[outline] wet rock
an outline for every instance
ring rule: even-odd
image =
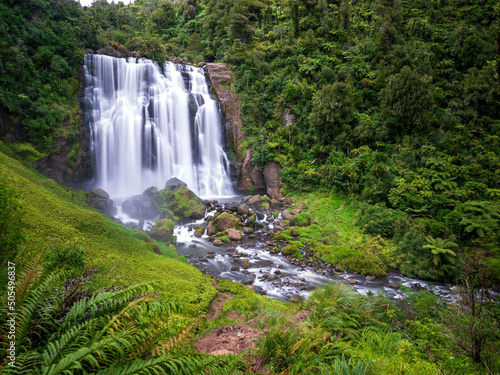
[[[190,247],[192,248],[197,247],[197,244],[195,243],[190,243],[189,246]]]
[[[161,219],[155,223],[155,225],[151,228],[150,235],[151,237],[169,244],[175,244],[177,238],[173,234],[175,225],[173,221],[169,219]]]
[[[213,220],[208,223],[207,229],[209,236],[219,232],[223,232],[227,229],[234,228],[240,221],[235,215],[225,212],[224,212]]]
[[[257,216],[255,213],[253,214],[248,218],[246,222],[246,226],[255,226],[257,218]]]
[[[282,218],[285,220],[291,220],[293,219],[293,215],[291,214],[289,210],[284,210],[283,215],[282,213]]]
[[[367,275],[366,280],[370,281],[375,279],[375,277],[373,276],[368,276]]]
[[[358,284],[359,283],[358,280],[354,279],[349,279],[349,283],[352,284]]]
[[[187,187],[187,184],[181,180],[176,177],[172,177],[167,181],[165,185],[165,189],[170,189],[168,190],[174,191],[178,186],[182,186]]]
[[[244,206],[239,206],[237,210],[238,215],[248,215],[250,213],[250,209],[248,207]]]
[[[281,271],[280,270],[276,270],[275,269],[274,274],[279,275],[281,274]]]
[[[245,279],[247,280],[243,280],[241,283],[241,284],[246,285],[251,285],[253,283],[253,279]]]
[[[223,245],[223,241],[219,239],[215,239],[213,243],[214,246],[221,246]]]
[[[236,266],[232,266],[231,269],[231,271],[239,271],[240,269],[240,267],[239,267],[235,265]]]
[[[215,254],[208,254],[207,257],[209,259],[211,259],[215,258]]]
[[[248,200],[248,203],[252,205],[256,205],[258,203],[262,200],[262,197],[260,195],[256,195],[252,197]]]
[[[393,289],[398,290],[400,289],[400,285],[397,283],[389,283],[388,286],[389,287]]]
[[[254,229],[250,227],[244,227],[243,229],[243,233],[248,234],[252,234],[254,231]]]
[[[225,232],[230,240],[234,241],[238,241],[241,240],[242,236],[242,234],[241,230],[233,229],[227,229]]]
[[[90,192],[94,195],[98,197],[106,199],[110,199],[110,197],[108,193],[102,189],[100,188],[96,188],[98,189],[94,189]]]
[[[240,259],[241,261],[241,266],[245,269],[251,268],[251,265],[249,259]]]

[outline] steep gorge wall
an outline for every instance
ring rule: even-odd
[[[244,133],[241,115],[241,103],[232,82],[232,73],[230,67],[224,63],[200,63],[199,65],[204,66],[214,91],[220,101],[225,119],[229,146],[234,152],[238,169],[238,186],[243,192],[266,188],[268,194],[273,198],[278,198],[280,194],[279,173],[280,169],[279,165],[273,162],[266,165],[263,171],[259,170],[258,165],[252,165],[253,150],[250,149],[245,152],[243,148]]]

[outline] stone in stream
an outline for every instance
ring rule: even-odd
[[[367,275],[366,280],[370,281],[375,279],[375,277],[373,276],[368,276]]]
[[[245,206],[239,206],[237,211],[238,215],[248,215],[250,212],[249,208]]]
[[[400,285],[397,283],[389,283],[388,286],[389,287],[393,289],[397,289],[396,290],[400,289]]]
[[[235,265],[236,266],[232,266],[231,269],[231,271],[238,271],[241,269],[239,267]]]
[[[221,232],[225,231],[227,229],[234,228],[240,221],[235,215],[225,212],[224,212],[213,220],[209,222],[207,226],[208,234],[211,235]]]
[[[244,233],[247,234],[252,234],[254,231],[254,229],[250,227],[244,227],[243,230]]]
[[[253,279],[245,279],[247,280],[243,280],[241,283],[244,285],[251,285],[253,283]]]
[[[219,239],[215,239],[213,243],[214,246],[221,246],[223,245],[223,241]]]
[[[357,280],[353,279],[349,279],[349,283],[351,284],[355,284],[359,283]]]
[[[241,230],[233,229],[227,229],[225,232],[230,240],[237,241],[241,240],[242,236],[242,234]]]

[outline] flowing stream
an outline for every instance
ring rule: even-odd
[[[209,198],[234,196],[229,174],[229,163],[224,147],[221,121],[217,102],[211,97],[203,70],[188,66],[165,63],[161,68],[151,60],[130,58],[126,60],[102,55],[86,55],[85,60],[85,109],[89,115],[92,149],[95,159],[96,178],[93,185],[107,191],[117,204],[117,217],[127,225],[135,225],[147,230],[154,224],[154,220],[141,221],[124,213],[120,204],[126,199],[141,193],[150,186],[164,187],[165,182],[172,177],[179,178],[200,197]],[[396,272],[379,279],[369,279],[355,273],[339,272],[325,264],[301,263],[266,250],[266,233],[273,228],[275,218],[259,213],[260,229],[252,235],[245,235],[239,245],[214,246],[204,234],[201,239],[194,237],[193,226],[204,221],[175,227],[178,252],[190,259],[190,263],[202,270],[220,278],[232,280],[254,286],[257,292],[283,300],[296,296],[307,297],[310,291],[332,280],[346,281],[363,294],[382,292],[394,298],[402,298],[398,283],[414,289],[431,287],[427,281],[406,278]],[[449,286],[433,282],[433,292],[448,298],[451,294]]]
[[[276,299],[285,300],[299,296],[307,299],[310,292],[318,287],[324,286],[330,281],[343,282],[352,286],[355,290],[364,295],[381,293],[393,299],[404,298],[404,292],[401,287],[406,287],[414,291],[425,289],[429,290],[438,296],[449,300],[454,299],[453,286],[449,284],[406,277],[395,271],[389,272],[386,277],[373,278],[350,272],[338,272],[327,264],[321,262],[315,265],[309,262],[300,262],[270,251],[265,248],[266,233],[274,228],[275,218],[267,216],[263,213],[258,213],[262,228],[251,235],[244,235],[241,241],[237,245],[229,244],[219,247],[215,246],[208,240],[209,236],[203,235],[201,239],[194,236],[194,227],[198,224],[203,224],[205,218],[186,225],[176,226],[174,233],[177,237],[177,249],[179,254],[188,257],[190,263],[201,270],[219,278],[226,279],[254,286],[257,292]],[[207,216],[212,215],[216,212],[208,212]]]

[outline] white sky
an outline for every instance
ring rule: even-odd
[[[82,6],[89,6],[92,4],[93,0],[78,0]],[[133,2],[133,0],[119,0],[125,4],[128,4]],[[113,2],[117,3],[120,1],[116,0],[109,0],[107,1],[111,3]]]

